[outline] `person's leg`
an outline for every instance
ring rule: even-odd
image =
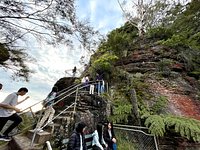
[[[101,93],[104,93],[104,85],[101,85]]]
[[[42,126],[49,116],[50,112],[49,107],[45,110],[45,112],[41,120],[37,123],[36,128],[37,129],[41,128]]]
[[[8,121],[8,117],[0,117],[0,132],[2,130],[4,126],[7,122]]]
[[[89,95],[90,94],[92,94],[92,85],[90,85]]]
[[[101,89],[100,80],[98,83],[98,95],[100,95],[100,89],[101,91],[100,87]]]
[[[55,111],[53,107],[51,107],[49,108],[50,112],[48,120],[48,123],[52,122],[53,116],[54,118]]]
[[[91,94],[94,94],[94,85],[90,85],[92,86],[91,89]]]
[[[14,121],[13,122],[7,129],[3,134],[7,136],[8,136],[9,133],[22,122],[22,118],[15,113],[16,114],[14,114],[9,117],[8,116],[8,120]]]
[[[117,144],[115,143],[113,143],[113,150],[117,150]]]

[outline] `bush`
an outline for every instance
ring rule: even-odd
[[[158,27],[156,28],[150,29],[148,32],[148,33],[147,37],[151,39],[155,39],[166,40],[169,38],[171,38],[172,34],[173,35],[171,30],[167,28],[162,27]]]

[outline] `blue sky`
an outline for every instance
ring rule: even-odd
[[[0,93],[0,102],[10,93],[17,91],[20,87],[24,86],[29,89],[29,94],[30,98],[27,103],[26,107],[27,106],[41,100],[45,98],[50,91],[52,87],[56,82],[56,81],[65,76],[70,76],[67,74],[65,74],[65,70],[69,70],[70,74],[72,69],[76,65],[80,71],[82,67],[79,63],[80,56],[89,56],[84,50],[75,50],[71,51],[71,49],[65,46],[61,45],[56,48],[48,45],[44,45],[40,43],[34,43],[30,40],[26,45],[24,45],[27,49],[27,51],[33,58],[37,60],[37,62],[29,63],[30,68],[37,72],[31,75],[30,82],[14,81],[11,79],[11,75],[10,71],[6,71],[0,68],[0,81],[3,85],[3,89]],[[77,0],[77,11],[78,11],[77,15],[82,19],[88,19],[93,27],[98,30],[105,35],[110,31],[116,28],[121,26],[125,20],[122,16],[122,13],[118,5],[117,0]]]

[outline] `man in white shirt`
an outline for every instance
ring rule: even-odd
[[[15,92],[8,95],[3,102],[0,103],[0,131],[1,131],[9,119],[10,120],[14,122],[6,129],[6,131],[2,134],[4,135],[0,135],[0,140],[6,141],[10,141],[12,139],[8,136],[10,132],[22,122],[22,118],[16,114],[20,112],[20,109],[17,108],[16,105],[21,103],[30,97],[28,96],[23,100],[19,102],[18,101],[18,96],[24,96],[28,91],[28,89],[24,87],[21,88],[17,91],[19,92]]]

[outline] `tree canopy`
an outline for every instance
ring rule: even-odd
[[[27,68],[27,76],[30,72],[28,67],[24,63],[28,58],[28,56],[22,48],[18,46],[20,42],[27,42],[27,37],[35,38],[36,41],[45,41],[49,44],[65,44],[69,46],[73,46],[73,40],[75,39],[81,43],[85,49],[92,50],[92,41],[91,39],[92,35],[96,34],[86,21],[80,21],[76,15],[75,0],[35,0],[29,1],[7,0],[0,0],[0,26],[1,30],[0,37],[0,43],[4,49],[4,53],[6,49],[9,54],[7,58],[5,56],[3,60],[1,55],[1,61],[4,60],[1,64],[1,66],[8,68],[12,66],[16,66],[16,70],[15,75],[20,76],[24,74],[22,77],[28,78],[18,67],[24,68],[24,64]],[[18,62],[18,66],[13,61],[13,55],[17,56],[23,64]],[[0,52],[3,53],[3,49],[0,49]],[[19,53],[14,52],[20,52],[20,56]]]

